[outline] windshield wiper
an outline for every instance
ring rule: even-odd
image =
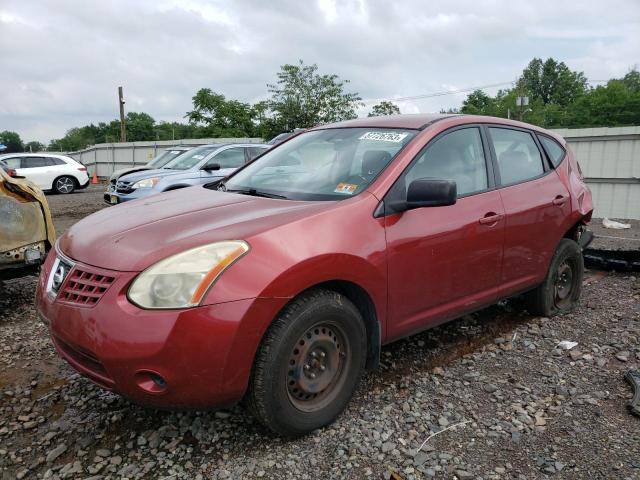
[[[251,189],[225,189],[224,191],[231,193],[235,193],[253,196],[260,197],[268,198],[287,199],[288,197],[281,195],[275,194],[259,191],[255,189],[249,188]]]

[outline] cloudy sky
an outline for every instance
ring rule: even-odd
[[[513,81],[532,57],[555,57],[595,81],[621,76],[640,61],[640,0],[529,1],[505,0],[404,0],[400,2],[369,0],[0,0],[0,130],[16,130],[24,140],[50,141],[72,127],[114,119],[118,116],[117,85],[124,86],[127,111],[145,111],[158,120],[181,120],[198,88],[208,87],[229,97],[251,102],[266,98],[266,83],[273,83],[280,65],[302,59],[307,63],[317,63],[322,73],[335,73],[351,82],[350,89],[359,93],[368,105],[361,112],[364,116],[376,101],[464,89]],[[398,102],[403,113],[428,112],[460,105],[466,93],[453,94]],[[485,89],[493,94],[498,87]]]

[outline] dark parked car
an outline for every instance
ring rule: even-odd
[[[288,437],[303,434],[332,422],[347,405],[366,367],[377,366],[382,345],[522,293],[530,313],[547,316],[573,309],[580,296],[583,273],[582,247],[589,238],[584,229],[592,214],[591,195],[573,155],[560,135],[524,123],[483,116],[406,115],[366,118],[323,126],[306,132],[270,150],[216,185],[195,186],[100,211],[76,223],[62,236],[43,267],[37,290],[37,310],[48,326],[58,354],[95,383],[147,406],[206,408],[231,405],[243,398],[256,417],[273,431]]]

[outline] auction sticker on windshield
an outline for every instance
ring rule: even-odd
[[[343,183],[339,183],[334,191],[336,193],[342,193],[352,195],[355,191],[357,189],[358,185],[354,184]]]
[[[382,132],[365,132],[358,140],[367,140],[382,141],[398,143],[402,141],[408,134],[404,133]]]

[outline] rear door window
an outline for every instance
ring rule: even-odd
[[[50,165],[44,157],[22,157],[22,168],[35,168],[48,166]]]
[[[236,147],[225,150],[220,152],[207,162],[207,164],[219,164],[221,169],[228,168],[238,168],[245,164],[245,155],[243,147]]]
[[[544,172],[544,168],[541,154],[531,133],[523,131],[503,128],[489,127],[490,136],[494,147],[499,169],[502,185],[508,185],[523,182],[541,176]]]
[[[254,159],[258,156],[265,152],[267,150],[266,148],[252,147],[247,147],[247,152],[249,161],[250,161]]]
[[[559,143],[546,136],[542,135],[537,135],[540,141],[554,166],[557,167],[561,162],[564,158],[566,152],[563,147],[559,145]]]

